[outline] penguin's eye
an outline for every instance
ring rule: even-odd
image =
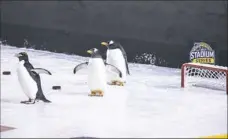
[[[114,43],[111,39],[111,41],[109,41],[109,45],[112,45]]]
[[[97,52],[97,49],[95,48],[92,50],[95,52]]]
[[[109,47],[113,47],[115,45],[111,44],[110,43]]]

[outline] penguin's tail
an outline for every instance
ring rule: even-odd
[[[51,101],[45,98],[43,98],[42,101],[46,103],[51,103]]]
[[[51,103],[51,101],[46,98],[43,93],[42,89],[40,88],[39,92],[37,93],[36,98],[37,100],[41,100],[46,103]]]
[[[51,103],[51,101],[47,99],[44,95],[41,96],[36,98],[39,100],[41,100],[46,103]]]

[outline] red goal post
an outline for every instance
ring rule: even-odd
[[[181,68],[181,87],[185,87],[188,85],[193,85],[197,86],[197,85],[201,86],[210,87],[217,89],[225,90],[228,95],[228,68],[226,67],[214,65],[205,64],[195,63],[184,63]]]

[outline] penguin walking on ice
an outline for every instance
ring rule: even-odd
[[[130,75],[129,67],[128,66],[127,55],[124,49],[121,45],[121,44],[112,40],[111,40],[107,42],[101,42],[101,45],[107,47],[106,58],[106,62],[113,65],[113,66],[117,67],[121,71],[123,75],[122,78],[121,78],[114,76],[110,76],[111,84],[114,85],[124,86],[124,83],[126,83],[126,76],[127,74]]]
[[[91,58],[89,60],[89,62],[85,62],[81,63],[76,66],[75,67],[73,71],[74,74],[81,69],[88,66],[88,86],[91,92],[89,95],[90,96],[103,96],[106,91],[107,87],[106,74],[106,68],[107,66],[111,68],[112,70],[118,74],[118,76],[122,77],[122,73],[119,69],[112,65],[104,62],[99,50],[97,48],[93,48],[87,51],[87,54],[88,52],[91,56]]]
[[[48,103],[52,102],[50,100],[46,99],[46,98],[43,93],[41,85],[40,73],[51,75],[51,72],[45,69],[41,68],[34,68],[32,64],[29,61],[28,54],[25,52],[21,52],[15,55],[19,60],[17,71],[18,80],[20,84],[22,89],[25,94],[29,99],[28,101],[21,101],[21,103],[28,104],[33,104],[38,101],[41,100],[44,102]]]

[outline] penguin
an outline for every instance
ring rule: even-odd
[[[102,57],[100,52],[97,48],[93,48],[87,51],[91,56],[89,60],[89,62],[84,62],[77,65],[75,67],[73,71],[74,74],[80,70],[86,67],[88,67],[88,86],[91,92],[90,92],[89,96],[100,96],[102,97],[106,91],[107,87],[106,72],[106,67],[111,67],[112,70],[118,74],[118,76],[122,77],[122,73],[119,69],[112,65],[105,62]]]
[[[114,85],[124,86],[124,85],[126,82],[126,76],[127,74],[130,75],[129,67],[128,66],[127,55],[124,49],[121,44],[112,40],[111,40],[107,42],[101,42],[101,45],[107,47],[106,58],[106,62],[113,65],[113,66],[117,67],[121,71],[123,75],[122,78],[120,78],[113,76],[109,76],[110,81],[111,79],[111,84]]]
[[[21,103],[28,104],[33,104],[38,101],[41,100],[46,103],[51,103],[51,101],[46,98],[43,93],[41,85],[41,81],[40,76],[39,74],[43,73],[45,74],[52,75],[51,72],[45,69],[41,68],[34,68],[32,64],[29,61],[28,54],[25,52],[21,52],[15,55],[19,60],[17,71],[18,80],[22,89],[25,94],[29,99],[28,101],[21,101]]]

